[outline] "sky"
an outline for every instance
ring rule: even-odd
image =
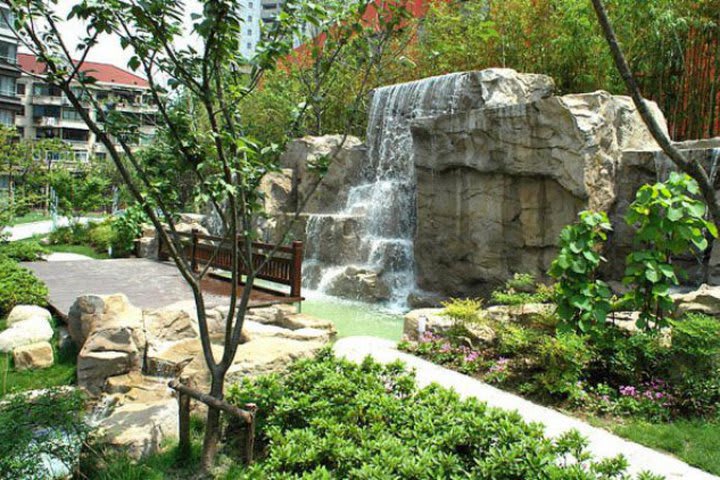
[[[99,38],[99,43],[93,48],[88,56],[89,61],[108,63],[127,69],[127,63],[132,54],[130,50],[123,50],[117,38],[113,36],[105,35]],[[75,19],[71,21],[65,21],[60,27],[61,32],[65,40],[67,45],[77,45],[78,41],[85,35],[85,28],[82,22]],[[189,28],[190,22],[190,14],[194,12],[199,12],[201,7],[199,0],[185,0],[186,8],[186,23]],[[61,18],[66,18],[69,11],[75,0],[59,0],[58,3],[57,11]],[[27,52],[22,47],[20,52]]]

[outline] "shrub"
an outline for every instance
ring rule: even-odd
[[[510,324],[503,324],[498,330],[498,345],[497,347],[498,353],[505,356],[522,354],[531,351],[542,334],[536,330]]]
[[[149,219],[145,213],[139,205],[134,205],[126,209],[123,214],[112,219],[112,227],[114,232],[113,251],[113,256],[128,256],[134,251],[135,245],[134,241],[142,235],[142,224],[149,223]]]
[[[96,224],[91,227],[88,232],[88,238],[91,245],[98,250],[106,251],[114,245],[116,241],[116,233],[111,223],[109,222],[101,222],[103,223]]]
[[[693,248],[701,252],[707,248],[708,242],[704,234],[705,230],[713,237],[717,237],[717,230],[714,224],[705,219],[707,206],[697,198],[701,193],[696,182],[689,175],[673,172],[667,182],[643,186],[637,193],[635,201],[631,204],[626,215],[627,224],[637,226],[634,240],[636,250],[628,255],[624,283],[634,285],[633,289],[625,297],[640,313],[638,327],[646,329],[666,326],[666,316],[675,307],[669,292],[670,286],[679,284],[675,268],[672,263],[672,256],[691,253]]]
[[[47,255],[49,251],[37,242],[32,240],[27,241],[18,241],[14,242],[0,243],[0,256],[4,256],[19,262],[28,261],[32,262],[42,259],[43,255]]]
[[[57,245],[61,244],[68,245],[84,245],[90,243],[89,234],[92,225],[88,224],[74,223],[75,224],[57,228],[48,235],[48,241],[53,245]]]
[[[579,383],[583,377],[586,368],[592,359],[592,352],[586,342],[586,338],[571,332],[566,333],[558,333],[556,337],[546,336],[538,347],[538,360],[543,370],[535,376],[536,386],[541,392],[554,396],[572,396],[577,392]]]
[[[705,376],[720,367],[720,322],[716,318],[700,314],[688,314],[683,319],[672,322],[672,340],[671,353],[673,354],[675,366],[684,369],[683,375],[693,375]]]
[[[517,413],[493,409],[473,399],[461,400],[457,394],[436,385],[417,390],[413,375],[405,371],[400,364],[379,365],[368,358],[360,365],[336,359],[326,350],[316,358],[295,363],[285,376],[274,375],[244,380],[241,384],[230,387],[227,398],[237,405],[258,404],[258,447],[267,454],[264,459],[245,470],[236,473],[240,479],[354,478],[359,479],[394,478],[398,479],[533,478],[621,478],[626,462],[621,457],[608,461],[595,462],[586,452],[587,442],[574,431],[553,440],[544,439],[541,426],[526,424]]]
[[[45,305],[48,292],[47,288],[43,282],[33,275],[31,271],[22,267],[16,262],[9,258],[0,256],[0,316],[7,314],[15,305],[22,304]]]
[[[546,303],[553,300],[555,291],[553,286],[547,286],[541,283],[536,283],[534,275],[516,273],[513,277],[507,281],[502,289],[495,290],[491,295],[493,303],[503,305],[522,305],[530,303]]]
[[[453,320],[453,326],[449,329],[448,334],[453,337],[463,337],[472,326],[481,322],[483,318],[482,313],[482,300],[478,299],[451,299],[450,301],[442,303],[444,309],[441,314]]]
[[[559,327],[566,331],[573,330],[579,333],[588,333],[593,325],[604,325],[611,308],[610,300],[611,292],[607,284],[597,278],[598,269],[605,260],[599,252],[607,238],[607,232],[611,230],[611,225],[605,212],[596,212],[584,211],[579,214],[579,220],[576,224],[565,227],[561,233],[559,244],[560,250],[549,271],[549,275],[557,280],[556,302],[558,306],[557,312],[562,321]]]
[[[41,457],[46,455],[56,459],[67,467],[71,473],[78,461],[82,444],[90,431],[84,420],[85,396],[78,390],[67,391],[52,389],[32,398],[22,394],[11,395],[0,407],[0,453],[0,478],[47,478],[45,462],[39,461]]]

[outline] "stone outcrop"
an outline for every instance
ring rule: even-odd
[[[87,295],[77,298],[69,316],[69,333],[80,348],[77,373],[79,385],[101,399],[100,404],[114,406],[98,418],[99,435],[107,445],[123,449],[136,458],[155,452],[164,439],[177,435],[177,403],[167,386],[169,378],[182,378],[201,391],[209,389],[210,379],[201,344],[196,310],[194,302],[183,302],[161,309],[143,311],[131,305],[124,295],[97,296]],[[281,371],[296,359],[309,357],[329,342],[335,334],[333,323],[296,313],[292,308],[281,306],[252,310],[247,315],[243,337],[228,375],[228,381],[238,380],[246,376]],[[206,311],[214,356],[218,359],[223,355],[224,321],[228,306],[219,306]]]
[[[54,363],[54,356],[52,347],[49,342],[40,342],[16,348],[13,351],[14,366],[17,371],[40,369],[51,367]]]
[[[516,272],[527,272],[543,276],[555,255],[557,238],[562,228],[575,220],[581,209],[611,210],[616,203],[618,174],[622,170],[623,152],[630,149],[654,148],[654,143],[628,98],[596,92],[545,98],[526,104],[509,105],[417,120],[413,126],[413,141],[417,178],[417,230],[415,240],[415,255],[419,287],[430,291],[473,294],[493,288]],[[655,115],[663,121],[662,114],[652,105]]]

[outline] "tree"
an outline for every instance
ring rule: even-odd
[[[106,176],[102,175],[98,165],[88,164],[90,165],[77,165],[73,168],[58,168],[49,173],[50,183],[56,195],[58,212],[72,221],[79,221],[80,217],[94,211],[107,207],[112,200],[110,182]]]
[[[672,142],[648,107],[637,82],[630,68],[616,35],[604,4],[602,0],[591,0],[604,35],[610,49],[614,62],[633,101],[640,115],[651,134],[663,151],[680,170],[686,173],[696,181],[703,197],[708,206],[713,220],[716,226],[720,226],[720,199],[717,195],[709,175],[698,161],[684,155]]]
[[[357,66],[356,76],[367,79],[384,54],[384,47],[402,20],[404,8],[392,2],[386,8],[398,14],[376,16],[375,21],[364,19],[369,3],[361,1],[326,0],[322,5],[310,0],[292,0],[285,3],[275,22],[264,27],[263,38],[251,60],[239,55],[242,23],[240,0],[201,0],[202,13],[193,15],[190,33],[183,28],[184,3],[170,0],[75,0],[67,19],[79,19],[86,25],[86,35],[81,39],[77,59],[73,61],[73,49],[60,34],[63,20],[54,10],[55,3],[42,0],[8,1],[15,18],[13,25],[19,41],[47,66],[43,80],[60,88],[105,149],[132,197],[142,206],[191,290],[195,301],[203,353],[211,378],[210,395],[221,400],[224,394],[225,377],[237,351],[255,277],[265,263],[253,261],[252,242],[256,235],[254,224],[262,209],[257,189],[263,175],[277,169],[277,145],[257,141],[245,134],[248,120],[239,107],[255,95],[266,72],[281,68],[298,40],[331,43],[338,59],[344,49],[363,41],[369,54]],[[209,268],[194,271],[177,235],[174,212],[166,199],[167,181],[147,169],[129,142],[138,129],[110,104],[102,104],[89,90],[95,79],[81,68],[89,52],[105,34],[117,35],[122,46],[131,52],[128,68],[142,72],[149,82],[149,92],[158,107],[166,145],[196,180],[195,198],[209,203],[223,226],[224,238],[215,248],[229,245],[233,284],[238,283],[241,264],[246,266],[246,287],[241,295],[231,294],[221,358],[216,360],[210,339],[201,282]],[[219,410],[209,407],[202,456],[203,469],[211,468],[219,444]],[[327,66],[316,79],[318,99],[331,86]],[[185,94],[191,99],[198,112],[172,108],[174,101]],[[286,132],[294,132],[308,111],[301,107]],[[356,105],[367,95],[367,80],[354,93]],[[307,53],[310,64],[316,63],[323,48],[311,48]],[[94,121],[82,105],[85,100],[100,114]],[[199,46],[182,41],[187,32],[198,38]],[[308,38],[308,25],[319,35],[318,41]],[[335,155],[323,160],[325,167]],[[306,97],[297,104],[309,104]]]

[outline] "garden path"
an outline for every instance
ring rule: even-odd
[[[120,293],[125,294],[133,305],[145,309],[153,309],[193,298],[191,290],[174,265],[170,263],[143,259],[115,259],[107,260],[67,261],[22,263],[47,284],[49,292],[49,302],[53,309],[62,316],[66,315],[78,296],[90,294],[104,295]],[[207,308],[227,303],[224,297],[205,294]]]
[[[44,235],[49,233],[57,227],[67,226],[69,223],[69,219],[60,216],[54,225],[53,220],[48,220],[23,224],[18,225],[11,227],[7,227],[3,232],[7,234],[10,241],[16,241],[30,238],[36,235]],[[85,218],[84,217],[77,220],[81,223],[93,222],[103,220],[99,217]]]
[[[417,384],[422,387],[435,383],[454,390],[462,397],[475,397],[491,406],[507,410],[517,410],[526,421],[545,424],[546,434],[553,438],[568,430],[576,429],[589,440],[589,449],[596,457],[603,458],[623,454],[629,463],[628,472],[635,475],[642,471],[649,471],[663,476],[669,480],[681,479],[688,480],[720,480],[720,478],[695,468],[674,457],[624,439],[599,428],[594,427],[576,418],[533,403],[518,396],[491,386],[475,379],[397,350],[395,342],[373,337],[349,337],[338,340],[334,347],[336,354],[358,363],[369,355],[382,364],[400,360],[416,371]]]

